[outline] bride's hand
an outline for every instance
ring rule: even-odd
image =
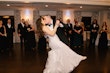
[[[56,20],[56,25],[59,26],[60,25],[60,21],[58,20]]]

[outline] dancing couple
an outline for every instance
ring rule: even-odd
[[[86,56],[82,56],[76,53],[72,50],[71,50],[69,46],[68,46],[63,42],[60,40],[56,33],[57,32],[57,28],[60,27],[61,24],[59,20],[56,20],[56,21],[55,25],[50,26],[51,23],[52,25],[52,21],[53,21],[50,16],[46,15],[41,17],[40,17],[37,21],[36,23],[38,28],[42,30],[38,30],[41,35],[43,35],[47,36],[49,40],[48,43],[49,41],[49,47],[52,49],[48,52],[48,56],[45,68],[43,72],[44,73],[68,73],[72,72],[74,68],[78,66],[81,61],[86,59],[87,58]]]

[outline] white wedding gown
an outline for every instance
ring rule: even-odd
[[[49,47],[52,49],[48,52],[48,56],[45,68],[43,72],[44,73],[69,73],[77,66],[78,66],[81,61],[82,59],[83,61],[83,56],[79,55],[72,50],[65,44],[61,41],[60,40],[56,34],[53,36],[46,35],[49,37]]]

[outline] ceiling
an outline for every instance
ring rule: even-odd
[[[48,0],[48,2],[44,0],[44,3],[43,0],[27,0],[27,2],[22,1],[24,0],[18,0],[14,1],[10,0],[12,1],[6,0],[2,0],[4,1],[0,0],[0,10],[7,10],[16,9],[29,8],[43,10],[60,10],[69,9],[73,9],[77,11],[97,11],[106,10],[110,10],[110,0],[91,0],[89,1],[85,0],[59,0],[59,3],[58,0],[53,0],[53,2],[50,0]],[[80,1],[78,2],[80,3],[76,2],[76,4],[75,1]],[[61,1],[65,1],[66,2],[61,2]],[[90,2],[91,1],[92,1],[92,3]],[[73,2],[73,1],[74,1],[74,4]],[[58,2],[55,2],[56,1]],[[80,8],[81,7],[83,8]]]

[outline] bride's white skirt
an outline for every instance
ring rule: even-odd
[[[54,44],[50,44],[50,47],[53,48],[52,50],[48,52],[48,56],[45,68],[43,72],[44,73],[70,73],[75,67],[79,65],[80,61],[83,60],[83,56],[79,55],[69,48],[69,47],[62,43],[58,43]]]

